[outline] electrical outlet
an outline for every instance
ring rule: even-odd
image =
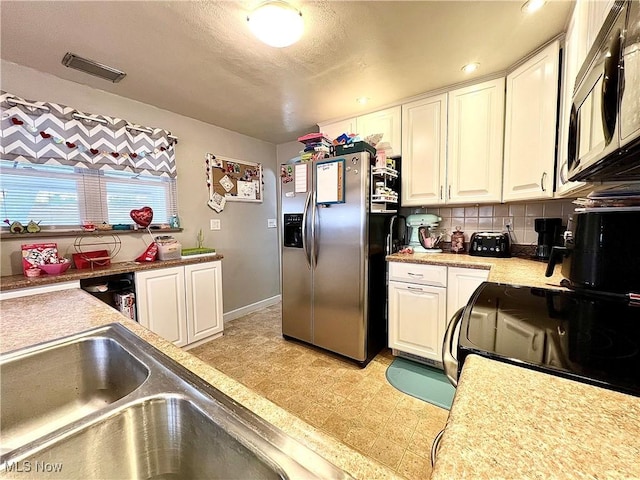
[[[277,226],[277,224],[276,219],[268,219],[267,224],[268,228],[276,228]]]
[[[221,228],[221,220],[219,219],[211,219],[210,222],[210,230],[220,230]]]

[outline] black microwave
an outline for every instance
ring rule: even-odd
[[[570,117],[568,145],[568,168],[570,181],[611,181],[640,180],[640,1],[617,0],[608,15],[577,76]]]

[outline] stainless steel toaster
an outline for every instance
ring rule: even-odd
[[[489,257],[511,257],[511,250],[510,239],[508,233],[494,232],[476,232],[471,235],[469,249],[469,255]]]

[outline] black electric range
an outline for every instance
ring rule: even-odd
[[[633,395],[640,396],[640,307],[622,298],[578,292],[526,287],[486,282],[477,289],[463,313],[458,345],[458,375],[467,355],[475,354]]]

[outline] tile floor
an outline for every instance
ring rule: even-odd
[[[192,354],[262,395],[308,423],[394,470],[398,474],[408,479],[428,479],[431,473],[430,450],[433,439],[444,426],[448,415],[448,411],[402,393],[387,382],[385,372],[393,357],[388,349],[382,352],[364,369],[315,348],[283,339],[281,331],[281,306],[275,305],[231,321],[225,325],[225,336],[190,350]]]

